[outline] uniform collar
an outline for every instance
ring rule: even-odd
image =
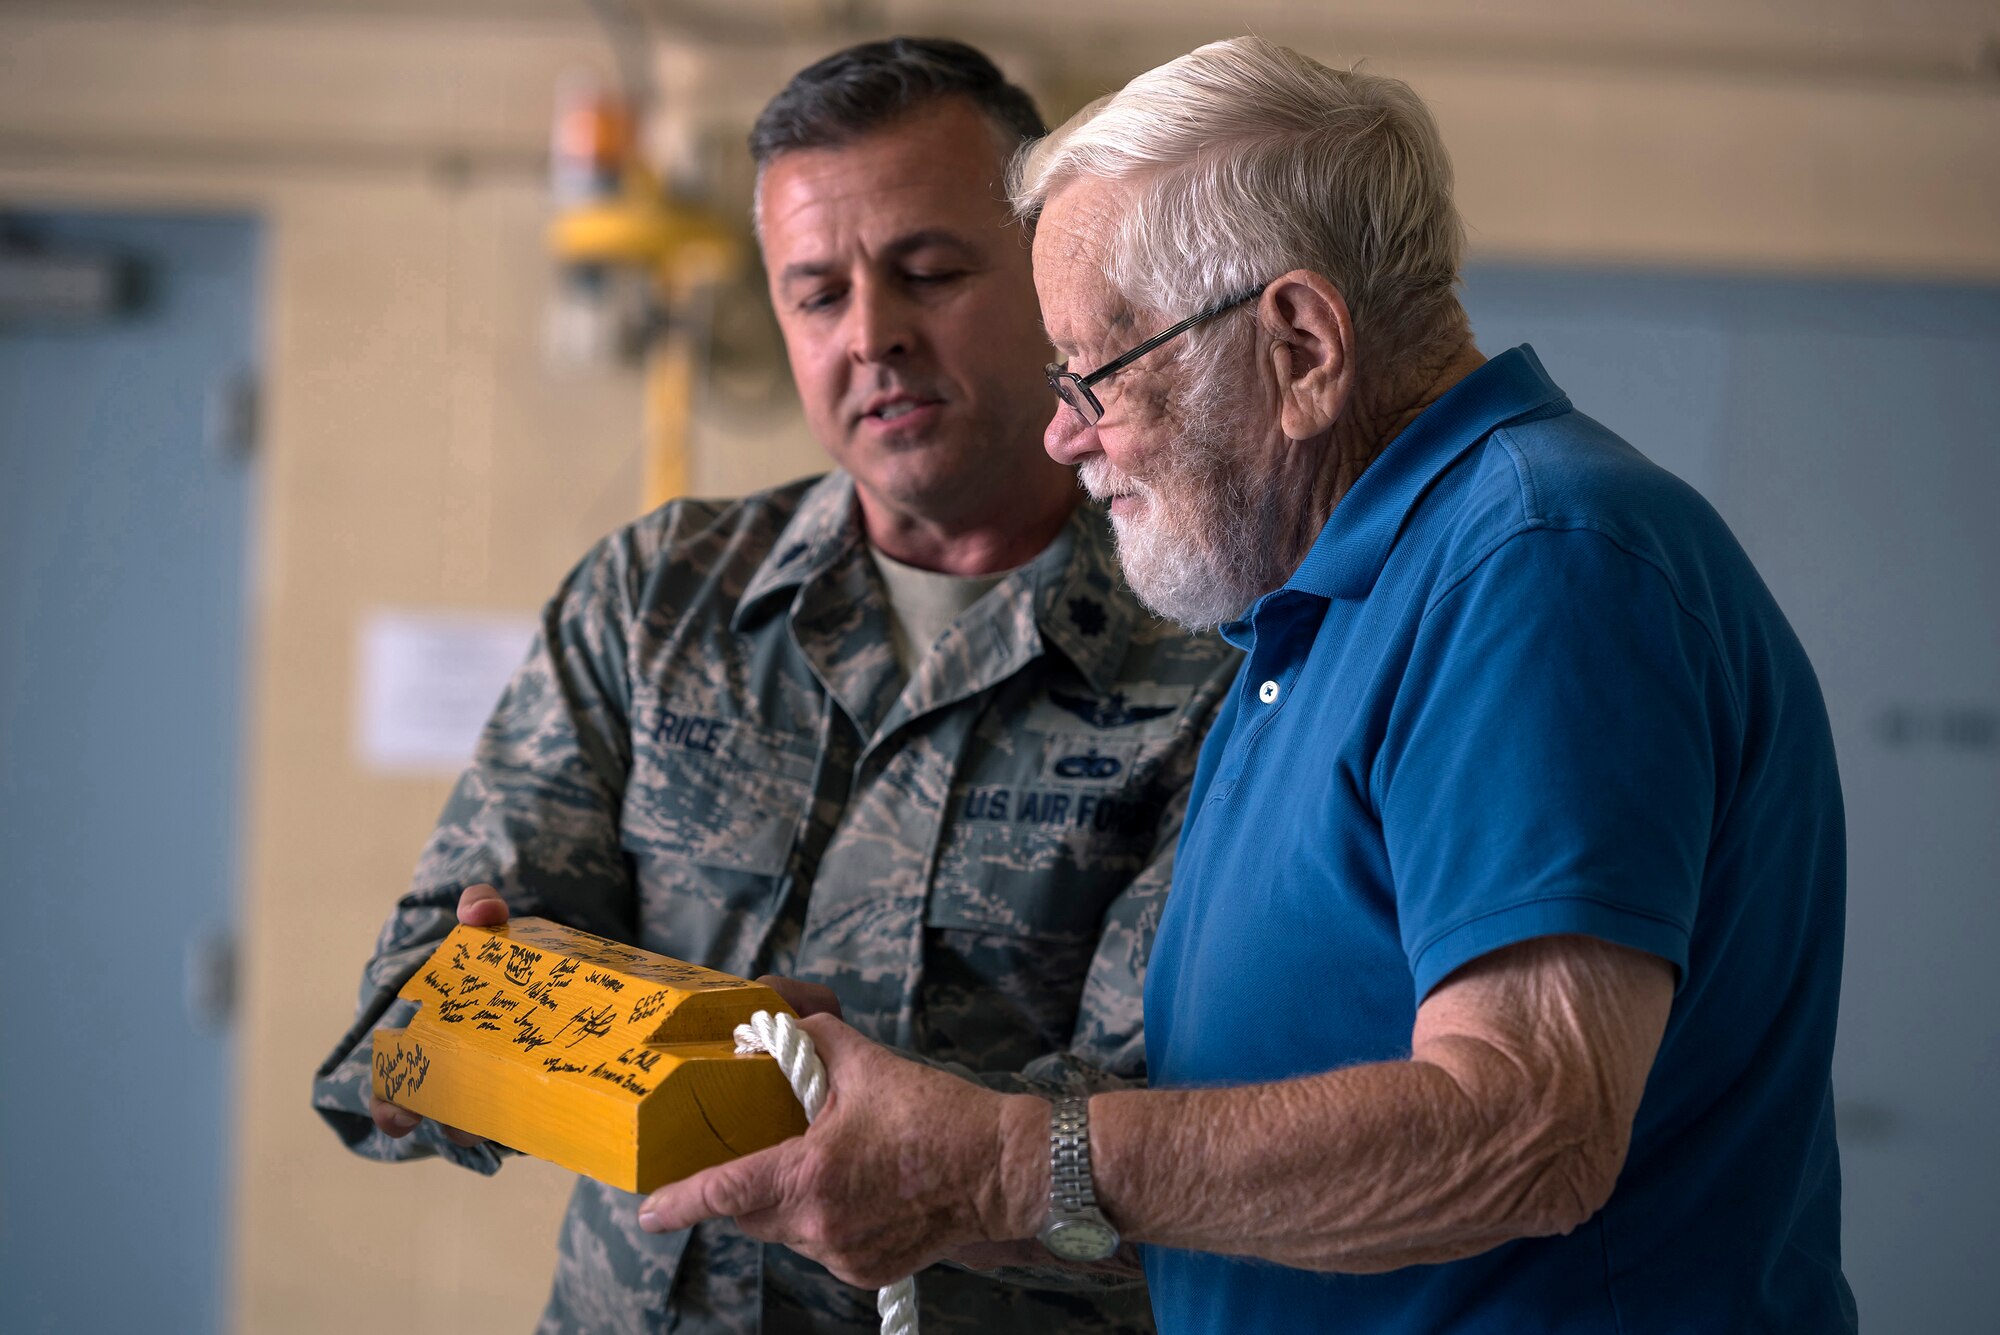
[[[1444,470],[1497,427],[1540,410],[1566,410],[1567,398],[1549,377],[1531,347],[1524,344],[1491,358],[1436,400],[1387,446],[1340,500],[1298,570],[1281,588],[1331,599],[1358,599],[1370,590],[1412,509]]]
[[[732,617],[732,629],[740,631],[763,600],[781,593],[795,595],[797,588],[828,569],[863,539],[852,478],[838,469],[821,478],[808,489],[774,545],[753,574]]]
[[[1101,693],[1115,688],[1136,615],[1131,597],[1124,595],[1109,518],[1101,506],[1088,501],[1077,508],[1053,542],[1017,575],[1033,599],[1019,637],[1036,643],[1015,643],[1004,657],[1032,656],[1044,643],[1058,648]],[[782,596],[795,603],[799,590],[836,567],[864,543],[852,477],[835,470],[810,487],[771,550],[753,574],[732,618],[732,628],[741,631],[766,601]]]
[[[1138,612],[1136,601],[1126,590],[1117,559],[1115,542],[1106,508],[1094,501],[1085,501],[1071,517],[1063,533],[1045,556],[1055,557],[1055,547],[1068,543],[1066,558],[1059,565],[1052,561],[1047,577],[1038,582],[1036,616],[1044,640],[1060,650],[1102,696],[1115,690]]]

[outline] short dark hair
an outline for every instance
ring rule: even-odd
[[[986,55],[969,45],[951,39],[898,37],[850,46],[800,70],[761,112],[749,137],[750,154],[760,171],[772,158],[787,151],[840,146],[933,100],[953,96],[967,97],[1005,136],[1024,141],[1044,136],[1048,130],[1031,96],[1007,79]]]

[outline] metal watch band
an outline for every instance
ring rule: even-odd
[[[1052,1101],[1050,1130],[1051,1162],[1050,1209],[1037,1237],[1054,1255],[1068,1263],[1091,1264],[1111,1258],[1121,1243],[1118,1231],[1097,1207],[1091,1167],[1087,1097],[1061,1096]]]
[[[1062,1214],[1075,1214],[1094,1209],[1096,1205],[1090,1161],[1087,1097],[1065,1096],[1055,1099],[1051,1122],[1051,1200],[1053,1209]]]

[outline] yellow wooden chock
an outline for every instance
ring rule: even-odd
[[[770,988],[531,917],[495,929],[458,925],[398,995],[422,1005],[406,1029],[377,1029],[373,1036],[373,1087],[378,1098],[623,1189],[641,1193],[805,1131],[804,1113],[775,1060],[767,1054],[736,1054],[731,1031],[757,1010],[792,1013]]]

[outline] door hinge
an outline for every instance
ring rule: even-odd
[[[210,928],[190,937],[186,944],[184,960],[184,1003],[190,1021],[199,1032],[218,1033],[228,1028],[233,1018],[237,993],[237,951],[233,932],[225,928]]]
[[[254,458],[261,424],[261,377],[255,370],[243,368],[221,375],[210,385],[205,412],[206,450],[210,459],[222,467],[241,467]]]

